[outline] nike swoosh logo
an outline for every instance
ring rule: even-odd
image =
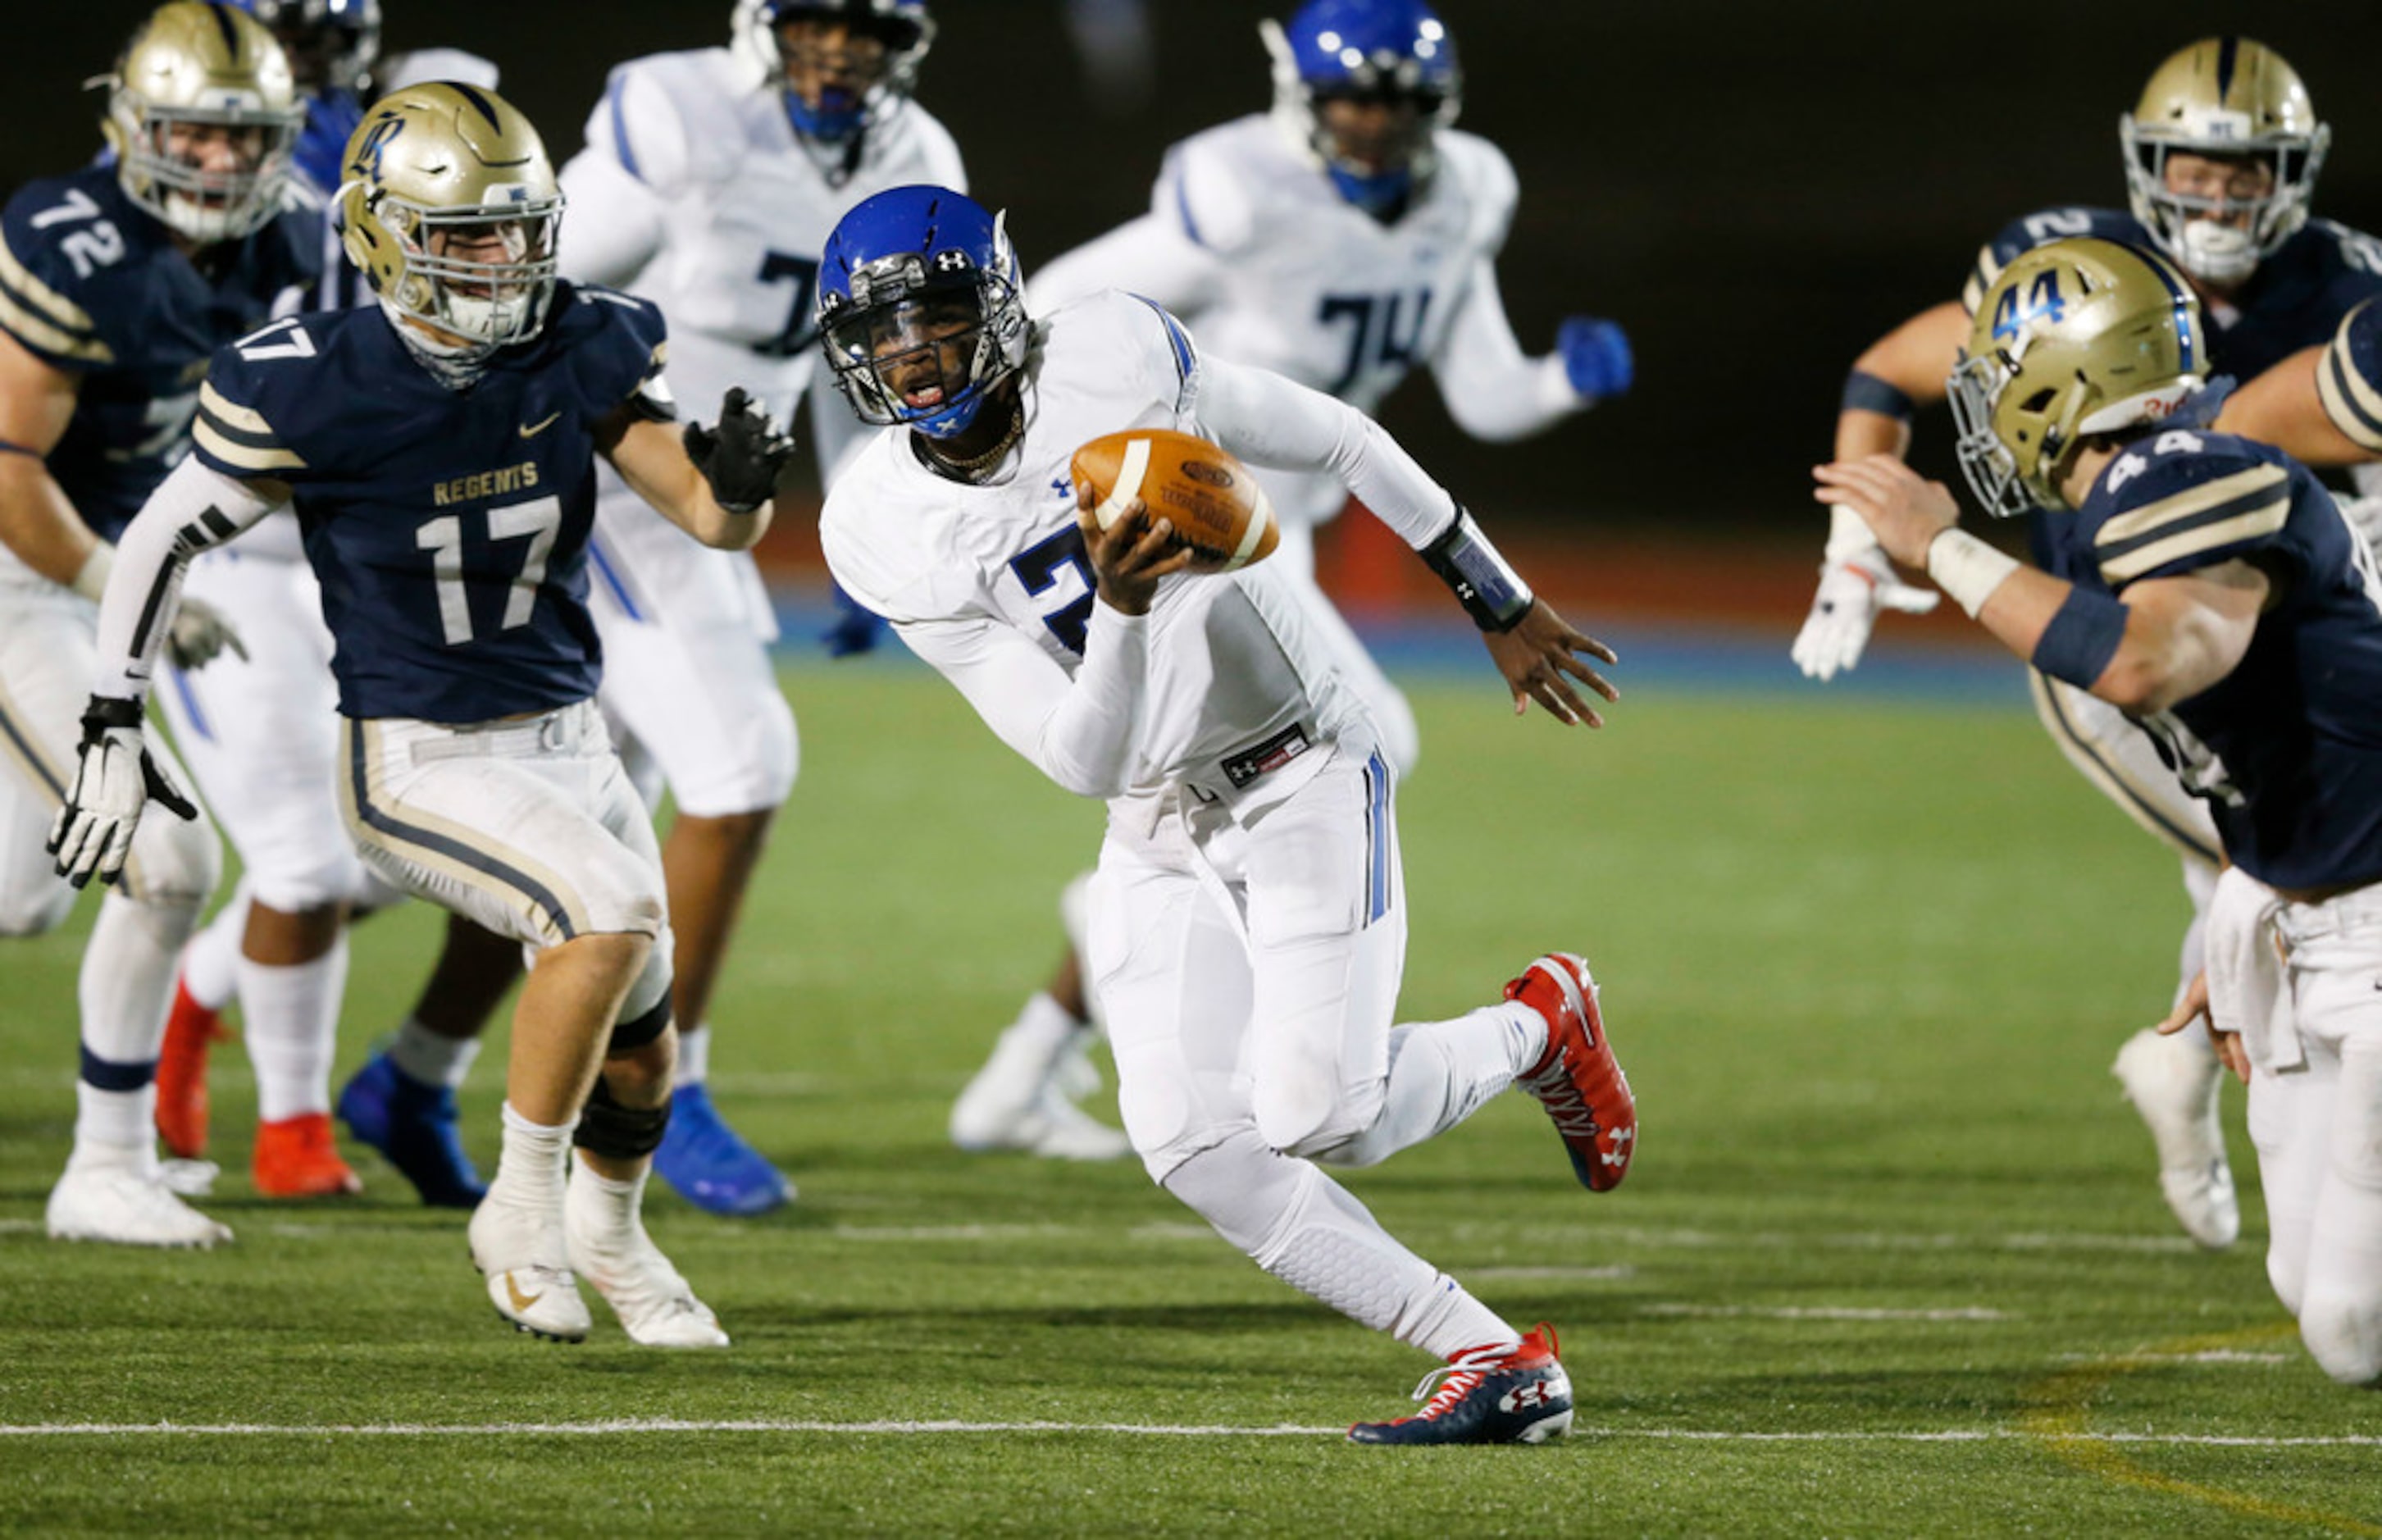
[[[516,1311],[526,1312],[543,1298],[543,1293],[524,1295],[514,1281],[512,1274],[509,1272],[502,1276],[510,1303]]]
[[[559,411],[534,425],[522,425],[519,430],[521,437],[526,438],[535,436],[553,425],[562,413]]]

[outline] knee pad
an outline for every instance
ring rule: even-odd
[[[1385,1089],[1377,1082],[1357,1089],[1352,1096],[1342,1096],[1335,1075],[1319,1067],[1314,1074],[1274,1078],[1295,1081],[1284,1090],[1261,1081],[1254,1095],[1254,1110],[1259,1133],[1271,1147],[1285,1155],[1305,1159],[1325,1159],[1353,1144],[1380,1119]],[[1336,1072],[1336,1060],[1328,1069]]]
[[[670,1115],[670,1102],[667,1099],[656,1108],[630,1108],[616,1101],[603,1078],[599,1076],[581,1114],[572,1136],[574,1145],[595,1155],[618,1159],[641,1159],[651,1155],[662,1141]]]
[[[1304,1163],[1289,1160],[1265,1145],[1253,1130],[1244,1128],[1184,1156],[1159,1180],[1167,1190],[1211,1225],[1223,1238],[1255,1259],[1276,1243],[1300,1206],[1309,1182],[1321,1180],[1321,1174]]]
[[[187,908],[195,912],[214,891],[220,879],[222,861],[220,844],[214,823],[203,814],[196,821],[186,821],[154,807],[138,827],[125,871],[124,892],[141,905],[161,908]]]
[[[606,1051],[606,1057],[614,1057],[645,1048],[658,1040],[672,1025],[671,1004],[665,987],[663,997],[645,1010],[632,1015],[625,1009],[612,1029]]]
[[[2333,1379],[2347,1386],[2382,1387],[2382,1291],[2370,1290],[2361,1298],[2346,1298],[2329,1294],[2308,1300],[2299,1314],[2302,1338],[2319,1367]]]

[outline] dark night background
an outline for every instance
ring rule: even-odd
[[[1384,415],[1429,465],[1486,510],[1681,526],[1811,548],[1822,528],[1804,468],[1825,451],[1843,371],[1863,344],[1912,311],[1954,294],[1979,242],[2010,217],[2047,204],[2124,202],[2116,123],[2161,57],[2195,37],[2234,26],[2278,48],[2300,70],[2335,140],[2315,199],[2319,213],[2369,230],[2382,226],[2382,100],[2369,86],[2382,46],[2382,6],[2176,3],[2011,9],[1879,3],[1771,7],[1694,0],[1649,5],[1443,0],[1467,73],[1463,125],[1500,143],[1517,165],[1524,200],[1500,269],[1508,308],[1526,348],[1543,351],[1565,314],[1603,314],[1627,326],[1640,363],[1636,394],[1517,447],[1478,446],[1451,427],[1430,385],[1410,382]],[[1006,207],[1028,266],[1142,210],[1163,146],[1193,129],[1266,105],[1271,88],[1255,20],[1289,8],[1255,0],[1150,0],[1159,82],[1138,111],[1107,116],[1091,104],[1056,0],[938,0],[940,31],[918,96],[956,132],[982,200]],[[452,43],[496,59],[508,93],[539,123],[559,163],[576,148],[610,63],[650,52],[724,42],[728,2],[652,4],[386,0],[388,48]],[[1,69],[10,107],[0,176],[10,186],[91,153],[100,99],[78,84],[103,69],[144,7],[106,0],[43,9],[38,35],[19,31]],[[1941,419],[1922,425],[1931,469],[1949,470]]]

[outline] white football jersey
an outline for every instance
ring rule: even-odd
[[[1410,370],[1438,355],[1478,263],[1502,252],[1516,207],[1517,181],[1504,154],[1484,139],[1453,129],[1434,134],[1439,163],[1418,204],[1386,226],[1349,203],[1270,116],[1253,115],[1196,134],[1171,148],[1153,192],[1152,212],[1224,260],[1224,292],[1191,314],[1205,347],[1216,355],[1267,368],[1349,402],[1369,415]]]
[[[708,421],[726,388],[741,384],[786,422],[812,371],[815,280],[824,242],[843,213],[878,191],[922,181],[966,190],[962,161],[949,131],[915,103],[906,103],[869,128],[850,167],[824,166],[791,126],[780,92],[765,84],[757,68],[723,47],[650,55],[618,67],[585,128],[586,145],[560,173],[569,203],[559,257],[566,277],[625,289],[657,304],[671,328],[669,383],[692,414]]]
[[[1050,773],[1040,746],[1050,714],[1084,664],[1086,628],[1096,604],[1068,468],[1074,449],[1098,436],[1138,426],[1199,432],[1197,360],[1181,329],[1152,303],[1111,290],[1062,308],[1039,323],[1025,376],[1024,436],[992,483],[964,486],[926,467],[903,427],[881,431],[853,458],[830,492],[822,519],[822,546],[837,580],[956,684],[997,733]],[[1126,796],[1148,796],[1177,782],[1245,806],[1267,805],[1299,786],[1327,757],[1319,750],[1367,719],[1327,662],[1295,585],[1263,563],[1224,575],[1178,575],[1162,582],[1148,619],[1148,671],[1136,699]]]

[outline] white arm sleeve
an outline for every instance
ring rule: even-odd
[[[559,266],[567,278],[620,288],[632,281],[662,247],[666,227],[666,205],[663,200],[608,154],[593,147],[581,151],[564,167],[559,177],[568,203],[567,228],[559,249]]]
[[[1128,790],[1148,662],[1148,619],[1123,615],[1102,601],[1093,603],[1083,662],[1073,679],[1030,639],[994,620],[896,622],[894,629],[912,650],[952,682],[996,734],[1065,790],[1083,796],[1109,798]]]
[[[1040,315],[1069,302],[1105,289],[1120,289],[1147,298],[1177,314],[1194,314],[1216,302],[1222,290],[1224,265],[1215,253],[1188,240],[1175,224],[1152,214],[1142,216],[1051,261],[1028,281],[1027,314]]]
[[[1553,354],[1533,360],[1524,354],[1504,313],[1492,262],[1484,255],[1473,264],[1459,307],[1431,362],[1434,378],[1452,417],[1470,437],[1500,443],[1528,437],[1582,409],[1585,403],[1572,388],[1561,356]]]
[[[245,483],[209,468],[194,456],[184,460],[155,490],[121,537],[98,618],[96,695],[140,700],[147,692],[156,659],[172,623],[187,563],[198,552],[225,543],[280,506],[261,497]]]
[[[1383,428],[1351,406],[1271,372],[1206,357],[1202,361],[1197,420],[1222,447],[1253,464],[1330,473],[1412,548],[1420,549],[1449,531],[1456,515],[1456,501]]]

